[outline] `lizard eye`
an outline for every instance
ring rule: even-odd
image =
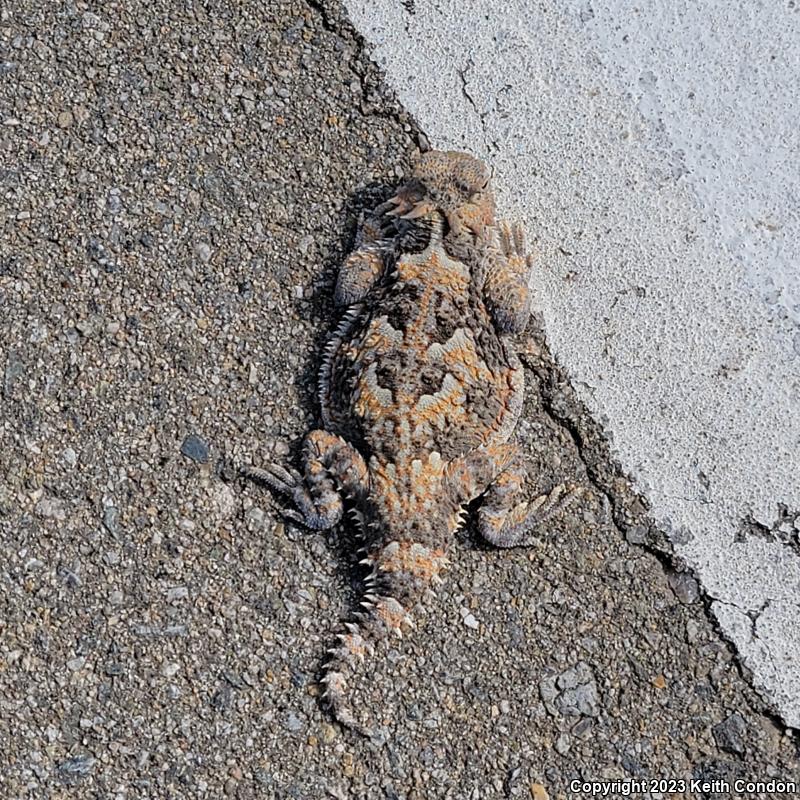
[[[474,183],[458,178],[453,178],[453,185],[458,192],[470,196],[475,193],[475,188]]]

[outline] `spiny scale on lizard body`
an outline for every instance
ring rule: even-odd
[[[434,151],[421,155],[410,178],[393,197],[362,218],[354,252],[345,260],[338,278],[334,300],[345,311],[327,346],[319,380],[322,427],[307,434],[302,450],[303,472],[276,464],[244,471],[292,499],[294,507],[282,513],[316,531],[338,524],[347,505],[363,536],[363,565],[369,569],[360,606],[343,625],[324,671],[325,697],[339,722],[370,737],[375,731],[359,719],[349,702],[348,683],[356,663],[373,652],[373,643],[388,634],[399,634],[413,625],[412,612],[428,589],[441,583],[449,544],[463,521],[466,505],[480,497],[476,523],[483,537],[499,547],[524,546],[532,541],[531,531],[564,507],[577,490],[561,485],[529,504],[523,492],[525,472],[518,449],[510,440],[523,405],[523,371],[512,346],[512,337],[524,329],[530,313],[529,279],[532,263],[519,226],[497,221],[487,166],[466,153]]]

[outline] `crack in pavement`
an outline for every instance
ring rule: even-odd
[[[467,88],[468,84],[467,75],[468,71],[474,67],[474,62],[470,56],[463,68],[457,70],[461,83],[462,94],[476,113],[480,122],[485,152],[488,154],[491,150],[488,143],[486,122],[485,120],[486,112],[480,112],[474,99],[469,92]]]
[[[347,63],[348,68],[357,79],[361,89],[361,100],[358,108],[364,115],[392,120],[402,125],[415,141],[419,149],[423,151],[429,149],[429,143],[417,125],[412,123],[409,114],[395,99],[393,103],[384,105],[384,95],[394,98],[393,94],[387,91],[379,92],[379,84],[369,81],[367,65],[363,62],[370,62],[368,51],[369,47],[367,42],[349,22],[337,4],[335,12],[320,0],[304,0],[308,7],[316,13],[321,21],[323,28],[343,41],[350,42],[355,45],[355,53]]]
[[[800,512],[790,511],[786,505],[778,502],[778,517],[770,526],[756,519],[751,513],[741,519],[739,528],[734,535],[734,541],[738,543],[745,542],[748,537],[755,537],[786,548],[800,557]]]
[[[660,529],[649,515],[649,503],[645,497],[636,493],[620,466],[611,456],[606,439],[599,425],[590,415],[576,395],[562,368],[554,360],[546,344],[542,340],[542,358],[534,361],[524,353],[520,354],[521,360],[536,376],[543,408],[548,415],[569,434],[585,467],[589,481],[610,506],[613,521],[633,546],[639,547],[656,558],[667,574],[687,574],[697,583],[699,597],[706,617],[729,651],[740,677],[756,690],[764,705],[762,711],[781,731],[792,736],[800,747],[800,733],[787,726],[770,701],[756,686],[733,641],[723,630],[713,610],[713,604],[718,603],[730,606],[750,619],[753,638],[761,642],[775,668],[774,657],[756,631],[757,622],[772,600],[767,600],[752,618],[747,610],[711,595],[690,566],[676,552],[666,533]]]

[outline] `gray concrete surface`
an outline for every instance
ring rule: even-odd
[[[800,18],[794,3],[774,5],[718,0],[643,3],[525,0],[502,4],[485,0],[464,6],[457,2],[403,4],[388,0],[349,0],[345,3],[405,107],[413,113],[435,146],[466,149],[488,158],[494,168],[503,210],[528,222],[539,238],[541,266],[534,283],[549,342],[590,410],[613,439],[614,454],[652,504],[653,517],[701,581],[725,635],[734,642],[757,687],[791,726],[800,726],[800,300],[798,185],[800,181],[800,114],[796,100],[796,77],[800,63]]]
[[[587,486],[587,497],[531,550],[493,552],[465,532],[453,553],[454,569],[416,635],[380,651],[355,688],[363,711],[386,725],[389,740],[380,748],[337,728],[319,705],[316,677],[337,621],[353,598],[352,544],[346,531],[315,537],[281,523],[261,489],[235,480],[234,463],[285,455],[315,418],[314,379],[320,341],[332,323],[330,293],[336,266],[349,243],[358,209],[396,181],[420,140],[415,124],[391,98],[339,8],[299,2],[186,4],[157,1],[97,5],[9,0],[0,9],[0,739],[0,797],[7,798],[496,798],[567,798],[573,779],[800,779],[797,743],[768,712],[713,624],[691,575],[670,568],[651,546],[646,507],[615,469],[601,434],[549,352],[537,326],[522,343],[530,389],[520,432],[538,492],[568,477]]]

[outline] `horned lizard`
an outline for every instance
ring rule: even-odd
[[[335,303],[347,310],[329,341],[319,380],[322,427],[307,434],[302,450],[303,472],[276,464],[246,471],[293,501],[285,516],[316,531],[338,524],[347,505],[359,523],[368,573],[361,607],[344,625],[324,671],[325,696],[336,719],[367,736],[375,732],[357,719],[348,699],[348,683],[357,660],[369,654],[378,638],[410,628],[414,607],[431,587],[440,583],[449,544],[461,524],[467,504],[480,497],[476,527],[487,541],[502,548],[529,544],[533,529],[562,509],[576,491],[562,484],[530,503],[523,498],[525,471],[517,446],[510,442],[523,402],[523,372],[510,339],[524,329],[530,313],[529,279],[532,266],[520,226],[496,220],[488,168],[466,153],[432,151],[420,156],[411,177],[395,195],[362,218],[354,252],[344,261],[335,290]]]

